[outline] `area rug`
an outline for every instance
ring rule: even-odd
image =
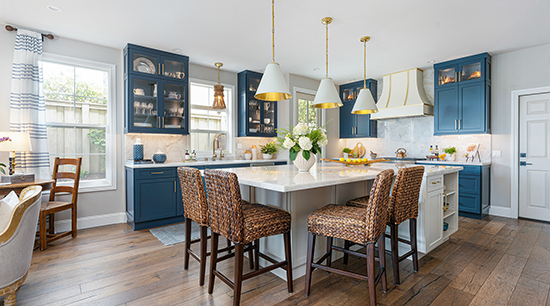
[[[152,229],[149,231],[160,241],[165,245],[171,245],[183,242],[185,241],[185,223],[181,223],[173,225]],[[200,228],[196,222],[192,222],[191,231],[191,240],[196,239],[200,237]],[[210,232],[208,229],[208,235]]]

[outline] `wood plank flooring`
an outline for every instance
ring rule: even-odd
[[[207,294],[207,286],[198,286],[198,263],[192,260],[188,271],[183,270],[183,244],[164,246],[147,231],[132,231],[125,223],[80,231],[76,239],[65,238],[48,247],[46,251],[35,251],[27,280],[17,293],[17,305],[228,305],[232,303],[233,291],[218,279],[212,295]],[[388,291],[384,293],[377,286],[377,300],[380,305],[550,305],[550,225],[536,222],[495,217],[489,217],[483,220],[460,218],[459,230],[444,244],[420,260],[420,272],[413,273],[411,264],[405,261],[401,265],[402,285],[395,287],[391,268],[391,257],[387,256],[388,270]],[[304,277],[295,281],[293,294],[287,293],[285,282],[270,273],[244,282],[241,305],[365,305],[368,301],[367,282],[315,270],[313,274],[311,297],[304,297]],[[351,257],[347,269],[363,273],[367,269],[363,260]],[[233,261],[229,260],[217,265],[222,272],[232,276]],[[341,268],[343,264],[340,259],[332,265]],[[249,268],[245,262],[245,272]]]

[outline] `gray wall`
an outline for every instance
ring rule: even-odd
[[[492,150],[502,150],[502,158],[492,158],[492,181],[491,202],[493,206],[511,207],[511,195],[510,191],[511,181],[511,171],[513,159],[512,144],[518,139],[514,139],[511,124],[512,112],[511,107],[512,91],[550,86],[550,44],[496,55],[492,57],[492,139]]]

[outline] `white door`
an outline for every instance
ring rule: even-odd
[[[529,95],[520,97],[520,132],[519,147],[520,151],[519,184],[519,216],[526,218],[546,221],[550,221],[550,92],[545,94]]]

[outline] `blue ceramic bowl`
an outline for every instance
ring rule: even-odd
[[[155,153],[153,156],[153,161],[156,163],[163,163],[165,162],[167,158],[166,154]]]
[[[443,226],[443,230],[446,231],[448,230],[449,224],[446,222],[444,222]]]

